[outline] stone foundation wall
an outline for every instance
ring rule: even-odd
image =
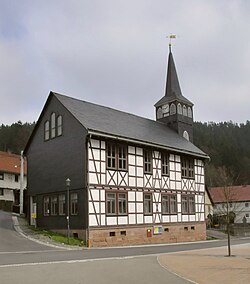
[[[206,226],[205,222],[199,222],[197,223],[186,223],[178,224],[162,225],[162,234],[154,234],[154,226],[151,225],[147,226],[133,227],[129,226],[123,227],[95,228],[90,228],[89,237],[90,240],[89,245],[92,247],[120,246],[147,244],[172,243],[206,240]]]

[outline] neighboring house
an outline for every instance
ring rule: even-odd
[[[248,223],[250,223],[250,185],[244,185],[242,186],[231,186],[227,188],[226,189],[223,187],[219,187],[209,188],[209,192],[211,197],[214,204],[213,211],[214,214],[221,215],[225,214],[226,210],[226,200],[230,201],[229,202],[229,210],[235,213],[236,215],[234,223],[243,223],[243,218]],[[225,197],[225,191],[229,192],[226,195],[228,198]]]
[[[88,102],[51,92],[43,109],[25,150],[28,162],[28,191],[31,203],[30,222],[34,221],[32,216],[36,216],[37,226],[67,233],[67,214],[69,210],[70,233],[83,239],[91,246],[103,246],[204,240],[206,236],[206,229],[204,211],[204,163],[208,156],[193,144],[193,104],[182,95],[171,50],[169,54],[166,90],[165,96],[155,104],[156,110],[156,121]],[[68,177],[71,181],[69,199],[65,182]]]
[[[18,155],[0,151],[0,209],[12,211],[13,205],[19,205],[20,180],[20,172],[21,164],[20,155]],[[26,186],[26,163],[24,160],[24,189]]]
[[[205,195],[205,217],[208,222],[210,220],[208,220],[209,218],[208,217],[213,215],[213,202],[209,191],[207,187],[206,186]]]

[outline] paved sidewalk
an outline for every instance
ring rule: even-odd
[[[230,257],[227,256],[227,247],[197,250],[192,251],[161,255],[158,258],[159,263],[168,270],[188,280],[194,281],[192,283],[206,284],[211,283],[215,284],[232,283],[236,284],[245,283],[250,283],[250,243],[246,244],[231,246],[232,256]]]
[[[237,284],[245,283],[250,283],[250,240],[248,244],[236,245],[231,246],[232,257],[227,257],[227,247],[197,250],[173,253],[163,254],[158,256],[158,263],[169,271],[181,277],[194,283],[205,284],[211,283],[216,284],[232,283]],[[84,247],[69,246],[65,244],[60,244],[47,237],[40,234],[31,229],[28,225],[26,220],[18,215],[14,216],[12,218],[16,230],[28,238],[46,245],[64,249],[76,249],[74,250],[84,249]],[[222,235],[221,238],[225,238]]]

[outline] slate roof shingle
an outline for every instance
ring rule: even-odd
[[[169,149],[174,151],[183,152],[187,154],[195,155],[206,159],[210,157],[193,144],[182,137],[163,123],[152,120],[114,109],[73,98],[53,92],[51,92],[61,103],[64,107],[68,109],[73,116],[90,132],[92,131],[96,133],[104,134],[131,140],[142,143],[149,143],[160,147]]]

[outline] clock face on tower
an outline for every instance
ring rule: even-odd
[[[162,106],[162,113],[165,114],[169,113],[169,104],[166,104]]]
[[[189,141],[189,135],[187,131],[185,130],[183,133],[183,137],[187,140]]]

